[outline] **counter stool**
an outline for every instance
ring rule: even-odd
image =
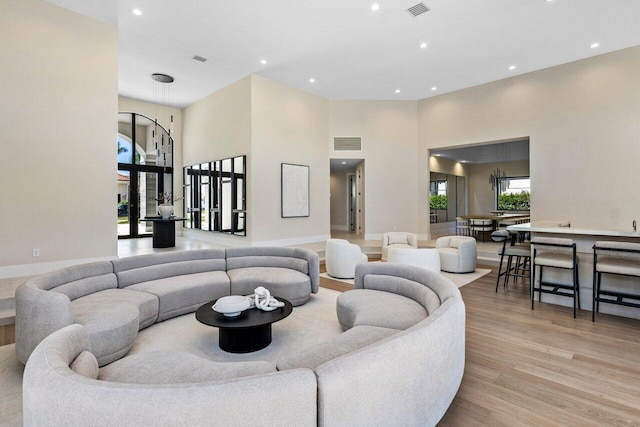
[[[531,247],[527,244],[517,245],[514,244],[517,233],[513,234],[506,230],[496,230],[491,235],[492,239],[497,242],[503,242],[502,248],[499,252],[500,260],[498,275],[496,283],[496,291],[497,293],[501,277],[504,277],[503,282],[503,287],[508,288],[509,277],[514,277],[514,281],[519,278],[526,279],[530,279],[531,268],[530,270]],[[506,269],[502,270],[503,263],[505,255],[507,259]],[[514,264],[513,258],[516,259]],[[506,245],[509,241],[509,246]]]
[[[595,316],[599,309],[600,302],[626,306],[640,308],[640,303],[625,301],[626,300],[640,300],[640,294],[630,294],[626,292],[610,290],[602,290],[601,285],[602,273],[634,277],[640,277],[640,244],[636,243],[605,241],[596,241],[593,247],[594,254],[592,319],[595,322]]]
[[[535,237],[532,242],[533,250],[531,281],[531,299],[532,311],[534,308],[535,292],[539,293],[539,302],[541,302],[541,297],[542,293],[546,293],[563,296],[573,297],[573,317],[576,318],[576,302],[578,310],[580,309],[579,288],[578,260],[576,252],[576,245],[572,239],[562,238]],[[572,284],[562,284],[550,282],[544,282],[543,277],[543,267],[549,267],[568,270],[572,270]],[[540,277],[539,286],[536,288],[535,274],[536,276],[536,267],[540,267]]]

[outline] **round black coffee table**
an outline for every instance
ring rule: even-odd
[[[285,318],[292,313],[293,307],[290,302],[280,297],[275,298],[284,303],[284,307],[268,312],[257,309],[249,309],[244,311],[236,317],[228,317],[213,310],[212,307],[217,300],[206,303],[196,311],[196,319],[201,323],[219,328],[219,346],[222,350],[233,353],[247,353],[257,351],[268,346],[272,340],[272,324]]]

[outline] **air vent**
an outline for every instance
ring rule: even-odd
[[[206,62],[207,60],[207,58],[204,58],[200,56],[196,55],[192,58],[195,60],[201,62]]]
[[[420,3],[413,6],[406,10],[415,17],[429,11],[430,10],[424,3]]]
[[[361,137],[334,137],[334,151],[361,151]]]

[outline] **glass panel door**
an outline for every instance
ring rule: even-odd
[[[117,224],[118,236],[127,236],[130,234],[129,223],[129,211],[130,189],[130,171],[118,170],[117,179],[118,183],[117,206]]]

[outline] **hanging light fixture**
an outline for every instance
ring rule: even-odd
[[[171,155],[171,149],[173,126],[173,114],[171,114],[171,85],[174,81],[173,77],[166,74],[159,73],[155,73],[151,76],[154,81],[154,102],[156,109],[154,123],[154,128],[152,131],[152,136],[155,146],[157,159],[156,164],[160,165],[161,160],[163,166],[167,166],[167,154]],[[158,124],[162,127],[162,123],[166,123],[169,122],[166,138],[163,131],[158,132]]]
[[[489,181],[491,185],[492,189],[492,191],[495,190],[495,187],[500,185],[500,180],[504,178],[506,178],[506,173],[504,170],[502,171],[498,168],[497,167],[490,176]]]

